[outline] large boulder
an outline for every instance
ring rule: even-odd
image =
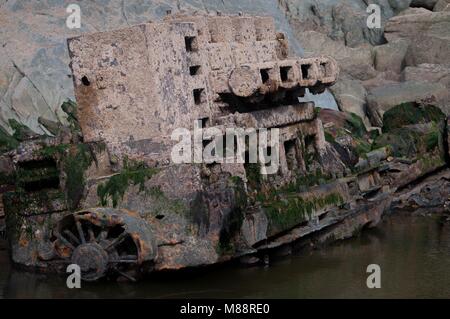
[[[410,66],[406,67],[402,73],[402,79],[405,81],[426,81],[432,83],[440,83],[444,85],[450,91],[450,65],[428,64],[421,64],[417,66]]]
[[[337,111],[326,109],[322,109],[319,113],[319,119],[323,122],[326,141],[335,149],[341,161],[351,170],[357,162],[359,157],[362,156],[371,150],[370,144],[368,141],[368,136],[367,131],[360,117],[353,113]]]
[[[428,13],[432,11],[424,8],[414,7],[409,7],[398,14],[398,16],[414,14],[419,14]]]
[[[343,2],[333,6],[331,10],[331,15],[333,19],[332,29],[330,35],[335,40],[343,40],[346,45],[350,47],[355,47],[368,41],[371,44],[379,44],[383,42],[383,35],[381,29],[369,29],[366,24],[367,16],[366,12],[347,3]]]
[[[280,6],[288,18],[296,34],[298,35],[305,31],[317,31],[323,33],[333,40],[342,42],[351,47],[355,47],[365,43],[376,45],[384,43],[383,30],[384,22],[402,10],[409,7],[411,0],[373,0],[369,3],[377,4],[381,7],[382,21],[382,29],[371,29],[367,28],[367,1],[361,0],[279,0]]]
[[[437,12],[442,11],[450,11],[450,0],[439,0],[436,4],[433,9],[433,11]]]
[[[338,104],[340,110],[345,112],[354,113],[360,117],[363,121],[366,127],[368,128],[371,126],[366,114],[366,97],[367,93],[366,90],[360,81],[347,78],[341,78],[330,90],[334,96]]]
[[[367,80],[361,82],[361,83],[366,89],[367,90],[372,89],[379,86],[385,86],[391,84],[395,84],[401,81],[401,75],[396,73],[392,71],[386,71],[384,72],[379,72],[374,78]]]
[[[326,53],[326,54],[334,57],[338,62],[340,69],[343,74],[347,74],[356,79],[365,80],[375,77],[377,73],[374,68],[373,63],[374,63],[373,48],[369,45],[362,45],[356,48],[352,48],[347,46],[342,42],[332,40],[324,34],[314,31],[305,31],[296,35],[305,48],[305,56],[314,56]]]
[[[438,0],[412,0],[411,2],[411,6],[414,7],[422,7],[427,9],[432,10],[436,4]]]
[[[404,65],[404,61],[409,45],[408,41],[401,39],[397,39],[389,43],[382,45],[374,47],[375,53],[375,69],[381,72],[388,71],[392,71],[397,73],[401,72]]]
[[[405,58],[406,65],[417,65],[423,63],[431,63],[435,64],[450,63],[450,28],[450,12],[429,12],[427,13],[402,15],[393,17],[386,23],[385,30],[385,36],[389,42],[402,38],[408,40],[410,44],[409,49]]]
[[[450,112],[446,103],[449,94],[447,88],[441,84],[434,84],[427,82],[407,81],[409,82],[404,82],[377,87],[370,90],[369,91],[367,96],[368,106],[367,110],[372,124],[381,128],[382,124],[383,114],[393,107],[406,102],[431,103],[439,106],[447,116]]]

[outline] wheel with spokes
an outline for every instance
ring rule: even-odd
[[[134,281],[136,273],[145,269],[152,263],[156,256],[156,247],[150,226],[135,213],[129,211],[106,208],[96,208],[85,211],[74,213],[63,217],[53,231],[54,237],[53,245],[57,255],[66,262],[78,265],[81,271],[81,278],[86,281],[95,281],[107,275],[120,275]]]

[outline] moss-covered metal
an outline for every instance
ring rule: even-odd
[[[332,193],[321,196],[315,196],[304,198],[299,194],[292,193],[294,194],[273,195],[266,197],[262,204],[263,209],[269,220],[269,228],[268,233],[273,234],[290,229],[306,221],[310,220],[315,212],[320,209],[330,206],[340,206],[344,201],[341,195],[337,193]]]
[[[234,201],[235,204],[233,209],[226,215],[222,221],[222,225],[219,236],[219,242],[217,251],[220,255],[224,255],[229,253],[234,250],[233,239],[240,231],[243,223],[248,203],[248,200],[244,182],[240,177],[236,176],[229,177],[229,185],[233,191]]]
[[[97,187],[97,196],[98,194],[101,206],[107,206],[110,198],[111,199],[113,207],[117,207],[118,203],[123,197],[127,189],[131,185],[139,185],[139,192],[145,192],[145,181],[151,178],[154,174],[158,172],[158,169],[148,167],[143,163],[131,163],[125,158],[122,171],[115,175],[109,178],[107,182],[99,184]]]
[[[65,194],[58,190],[44,190],[32,193],[26,192],[20,188],[15,191],[5,193],[3,196],[3,200],[5,209],[8,213],[6,216],[6,222],[8,233],[8,238],[13,240],[18,238],[21,232],[26,231],[26,220],[31,216],[37,216],[44,213],[47,214],[64,211],[65,207]]]
[[[66,177],[65,184],[65,191],[68,204],[71,209],[75,209],[78,205],[83,195],[86,183],[85,178],[85,171],[87,170],[94,160],[94,155],[87,144],[79,144],[71,146],[63,161],[63,169]]]

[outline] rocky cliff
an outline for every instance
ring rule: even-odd
[[[450,6],[448,0],[433,1],[380,1],[370,1],[380,5],[382,17],[381,29],[370,29],[366,27],[367,11],[367,1],[351,0],[340,1],[282,0],[280,3],[294,31],[295,36],[304,47],[306,56],[325,51],[337,59],[343,73],[339,81],[332,91],[340,110],[352,112],[362,117],[367,127],[373,126],[380,127],[382,114],[386,110],[402,102],[432,101],[441,107],[448,116],[449,110],[449,83],[450,71],[449,67],[450,39]]]

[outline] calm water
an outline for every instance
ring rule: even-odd
[[[387,218],[377,229],[367,230],[360,237],[341,242],[326,248],[299,256],[286,257],[273,263],[267,268],[260,267],[246,268],[236,265],[231,265],[198,273],[174,277],[150,278],[137,284],[123,283],[109,283],[83,284],[81,289],[70,290],[65,287],[65,278],[54,276],[46,276],[16,271],[10,267],[6,250],[0,251],[0,298],[70,298],[74,297],[89,298],[133,298],[194,298],[198,297],[237,298],[403,298],[450,298],[450,224],[442,225],[435,218],[402,216],[398,215]],[[380,264],[382,273],[382,289],[371,289],[366,288],[366,266],[373,263]]]

